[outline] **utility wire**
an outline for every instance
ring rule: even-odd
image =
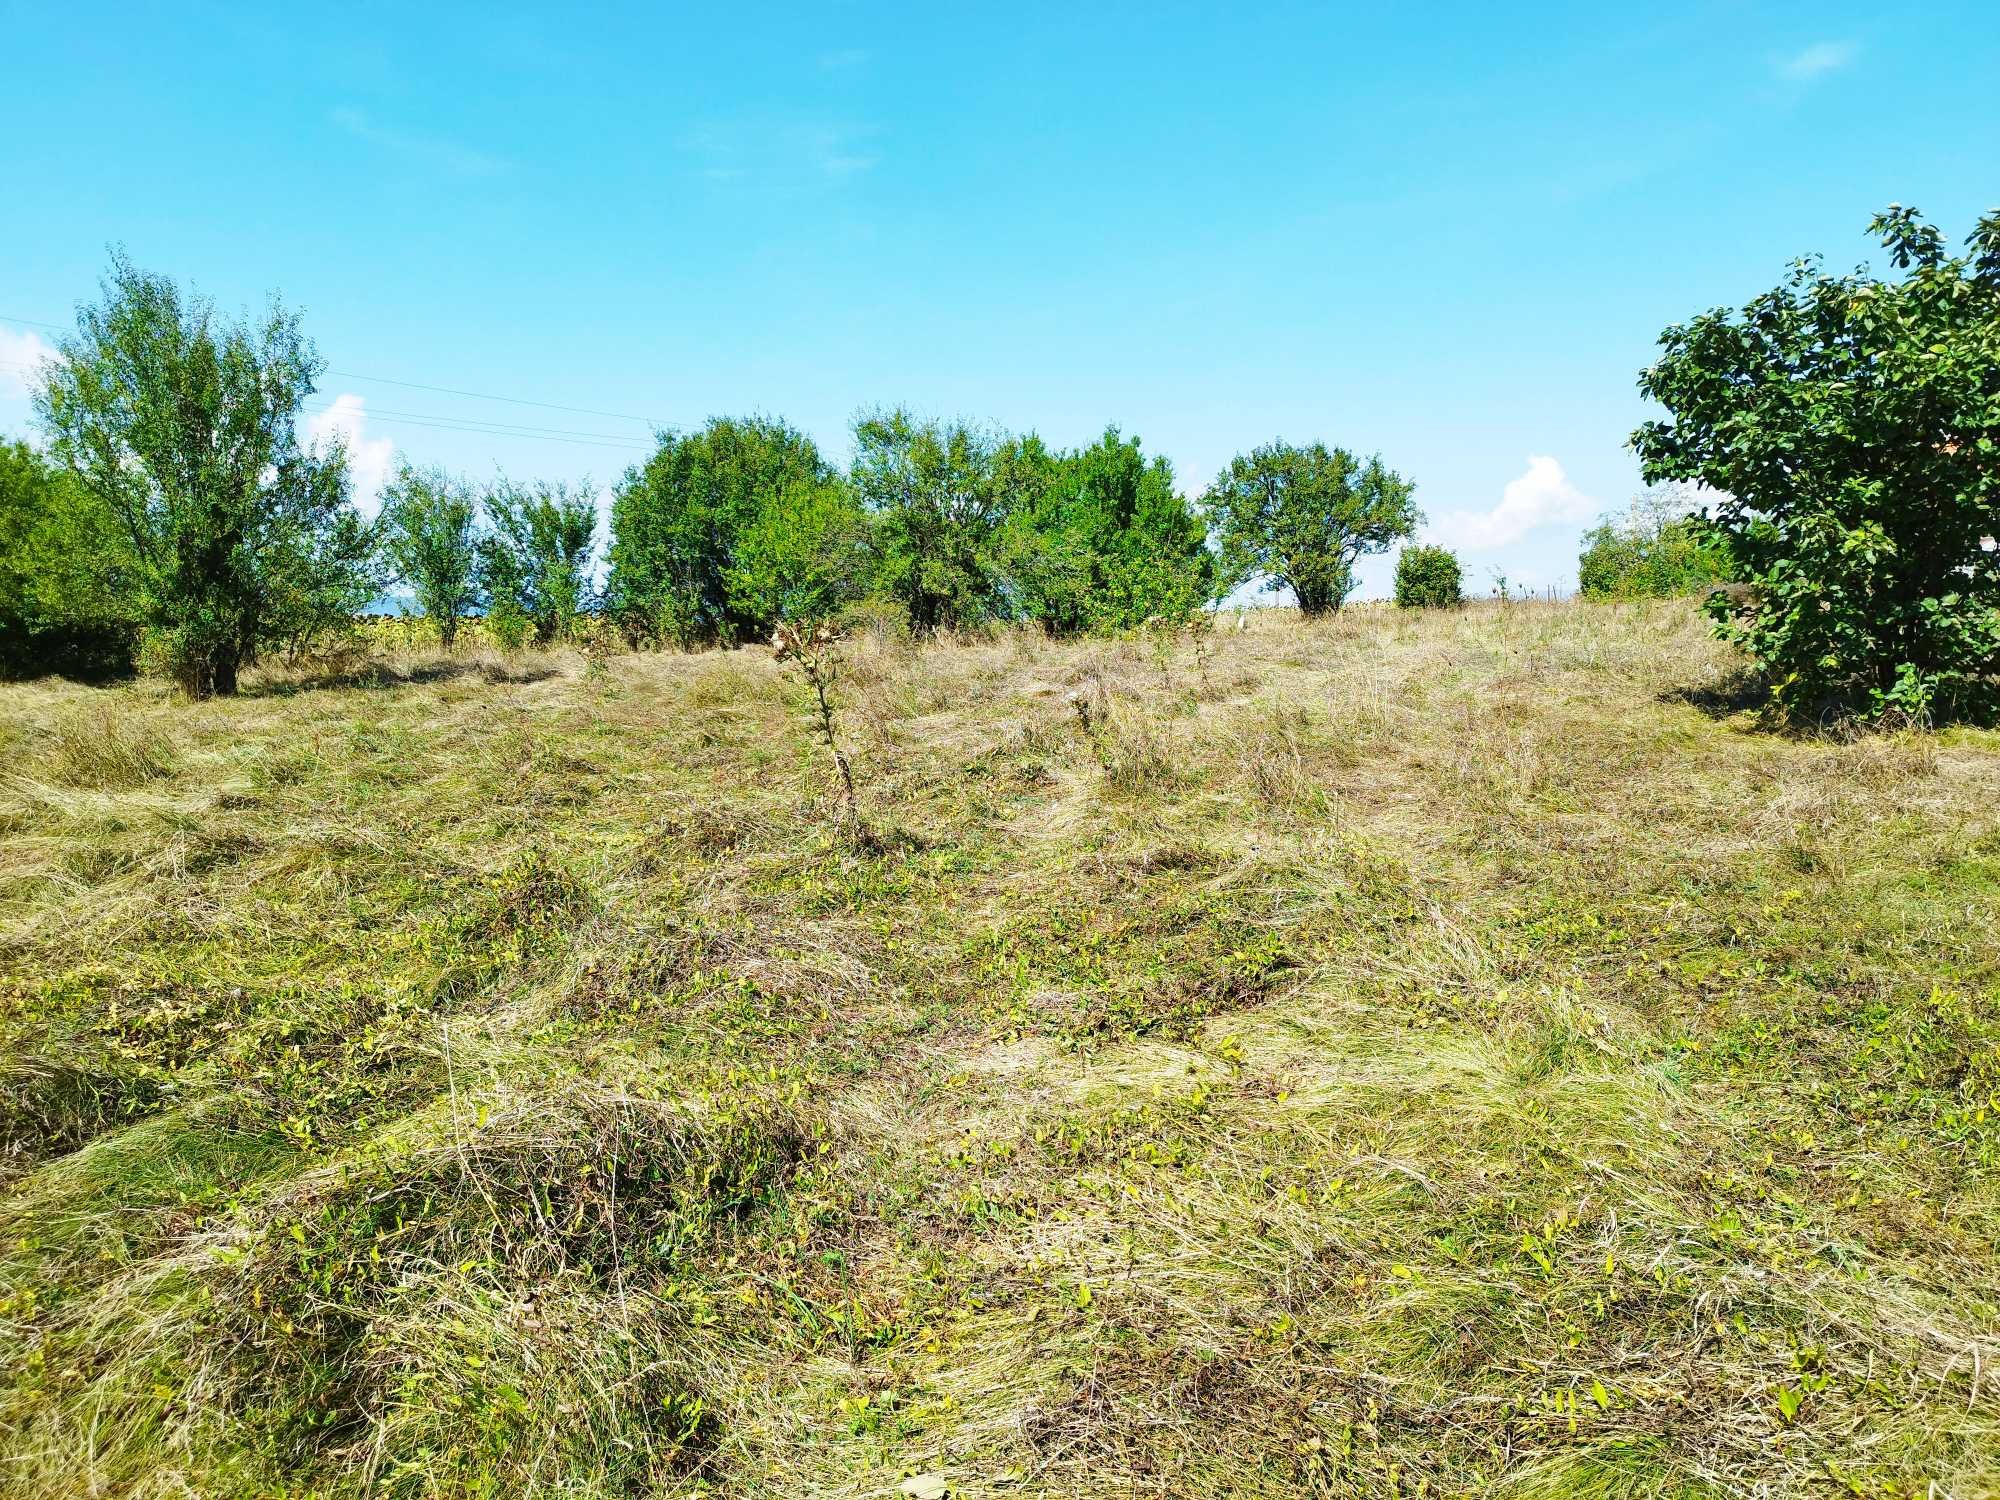
[[[518,398],[405,381],[341,370],[329,369],[327,373],[347,379],[366,381],[464,397],[537,407],[552,410],[643,423],[656,427],[669,425],[652,418],[585,408],[581,408],[525,398]]]
[[[463,426],[470,431],[488,431],[501,436],[545,436],[597,440],[612,444],[642,448],[651,447],[650,442],[633,435],[601,433],[438,414],[405,411],[364,405],[357,414],[371,421],[377,418]],[[323,406],[303,409],[309,414],[316,415],[340,409],[337,401]]]
[[[338,369],[329,368],[326,373],[344,378],[464,397],[641,423],[658,429],[669,425],[655,418],[566,405],[527,398],[522,398],[401,380]],[[59,332],[67,331],[64,325],[0,313],[0,322],[8,322]]]
[[[365,421],[414,426],[480,435],[562,442],[583,446],[595,446],[631,452],[645,451],[651,445],[645,440],[635,437],[452,417],[441,414],[407,412],[364,406],[356,414]],[[301,415],[316,416],[340,409],[337,402],[322,406],[301,408]],[[0,360],[0,370],[31,374],[35,366]]]

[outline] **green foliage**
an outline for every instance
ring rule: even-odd
[[[438,468],[418,469],[404,461],[385,493],[381,519],[384,549],[398,579],[407,586],[423,615],[433,623],[446,650],[453,646],[460,620],[479,605],[477,505],[469,486]]]
[[[1596,598],[1672,597],[1699,592],[1729,577],[1730,565],[1697,519],[1687,518],[1669,523],[1655,533],[1631,530],[1605,521],[1585,533],[1579,563],[1579,587],[1586,596]]]
[[[1675,597],[1698,593],[1733,577],[1727,545],[1702,522],[1703,499],[1691,485],[1658,485],[1634,497],[1629,516],[1617,521],[1607,517],[1584,535],[1579,562],[1579,588],[1587,598]]]
[[[480,541],[478,580],[489,601],[489,619],[497,639],[518,644],[528,628],[542,645],[567,638],[589,602],[588,571],[597,525],[596,507],[588,488],[541,482],[526,486],[503,480],[486,493],[485,506],[492,531]]]
[[[1736,313],[1715,309],[1661,335],[1662,357],[1640,377],[1640,390],[1670,413],[1641,427],[1633,438],[1648,480],[1696,480],[1722,493],[1708,525],[1730,547],[1740,578],[1754,590],[1750,608],[1714,603],[1718,630],[1746,647],[1769,671],[1776,706],[1793,715],[1836,704],[1872,715],[1991,714],[2000,695],[2000,556],[1981,548],[2000,528],[2000,215],[1982,218],[1962,257],[1947,256],[1941,234],[1909,210],[1894,206],[1872,223],[1903,279],[1820,275],[1817,260],[1799,260],[1786,281]]]
[[[1363,463],[1348,451],[1316,442],[1303,448],[1275,440],[1233,460],[1205,494],[1203,505],[1218,538],[1226,575],[1232,583],[1260,575],[1267,589],[1291,589],[1302,613],[1310,618],[1338,608],[1354,587],[1353,567],[1359,557],[1380,552],[1413,534],[1421,518],[1412,500],[1414,484],[1386,468],[1376,456]]]
[[[1138,438],[1125,439],[1111,426],[1096,445],[1067,453],[1050,453],[1035,436],[1007,441],[997,456],[1003,490],[1018,497],[1006,538],[1007,573],[1022,613],[1054,635],[1071,635],[1094,629],[1132,629],[1153,618],[1181,619],[1213,599],[1217,574],[1202,520],[1176,491],[1171,464],[1162,456],[1145,459]]]
[[[114,258],[101,305],[80,310],[76,335],[63,341],[34,400],[55,456],[115,518],[129,542],[131,594],[157,653],[193,695],[234,692],[239,669],[264,647],[313,628],[347,600],[368,594],[372,535],[350,508],[344,450],[302,447],[294,425],[324,366],[294,317],[275,304],[261,323],[218,323],[208,302],[183,295],[170,279],[140,271],[121,255]]]
[[[736,538],[735,559],[725,574],[728,595],[739,619],[808,625],[828,620],[863,593],[870,568],[868,519],[848,485],[833,479],[796,479],[770,494]]]
[[[610,608],[634,635],[668,638],[684,646],[768,635],[777,617],[731,582],[741,538],[767,508],[798,486],[824,486],[836,477],[809,437],[780,420],[715,418],[697,433],[661,435],[657,449],[644,465],[628,471],[614,493],[607,593]]]
[[[875,517],[884,588],[905,607],[912,632],[921,636],[1007,617],[1011,611],[1001,546],[1020,481],[1019,467],[1002,459],[1002,445],[995,437],[964,424],[921,421],[899,409],[867,416],[857,422],[853,481],[862,500]]]
[[[1463,602],[1463,581],[1461,564],[1455,554],[1444,547],[1432,545],[1406,546],[1399,555],[1395,576],[1395,601],[1398,606],[1408,608],[1454,607]]]
[[[0,674],[25,675],[52,671],[87,677],[117,675],[133,665],[137,624],[126,597],[133,566],[129,550],[112,514],[89,492],[24,443],[0,444]]]

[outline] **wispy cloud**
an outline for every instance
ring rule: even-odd
[[[351,393],[341,393],[327,409],[309,415],[304,426],[307,444],[323,449],[337,438],[345,447],[354,500],[364,515],[373,516],[379,508],[382,491],[390,477],[394,462],[394,442],[387,437],[369,438],[364,397]]]
[[[867,48],[849,47],[826,51],[819,55],[817,62],[820,70],[830,72],[847,71],[861,67],[869,61],[871,55]]]
[[[796,118],[711,121],[696,126],[682,137],[681,148],[698,161],[700,174],[709,181],[728,182],[752,178],[805,178],[828,182],[845,182],[877,166],[881,157],[867,146],[876,131],[872,126]]]
[[[1829,40],[1813,43],[1794,53],[1777,56],[1773,60],[1773,70],[1780,79],[1791,82],[1805,82],[1848,66],[1858,54],[1858,45],[1851,41]]]
[[[1441,517],[1428,529],[1432,539],[1474,551],[1508,546],[1538,527],[1551,524],[1578,524],[1593,519],[1600,509],[1598,502],[1583,493],[1571,482],[1557,459],[1547,455],[1530,455],[1525,472],[1505,485],[1499,502],[1489,510],[1456,510]]]
[[[508,169],[508,163],[501,158],[445,139],[402,130],[379,123],[362,111],[351,107],[334,109],[330,117],[335,126],[351,136],[416,163],[460,178],[489,178],[500,175]]]
[[[27,397],[36,384],[39,368],[43,361],[56,358],[56,350],[35,332],[0,327],[0,398],[20,400]]]

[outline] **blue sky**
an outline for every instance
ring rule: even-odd
[[[397,450],[479,474],[609,481],[644,451],[649,427],[755,410],[790,417],[844,461],[855,411],[888,402],[1083,442],[1114,421],[1169,457],[1193,494],[1236,452],[1276,435],[1376,452],[1415,481],[1434,537],[1459,548],[1482,591],[1494,570],[1532,586],[1573,582],[1577,533],[1600,511],[1621,509],[1639,481],[1623,440],[1644,413],[1632,384],[1664,324],[1771,286],[1792,256],[1818,249],[1839,269],[1870,256],[1862,227],[1887,202],[1916,203],[1956,242],[2000,195],[2000,27],[1989,4],[1609,7],[1039,5],[571,7],[60,7],[0,3],[7,104],[0,155],[0,433],[28,430],[20,367],[95,288],[111,241],[236,310],[280,291],[330,361],[317,425],[348,434],[365,489]],[[384,383],[385,378],[589,410],[514,405]],[[548,429],[539,434],[457,431],[476,422]],[[1381,593],[1387,562],[1366,572],[1363,593]]]

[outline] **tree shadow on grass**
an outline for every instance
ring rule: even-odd
[[[245,686],[240,696],[247,698],[290,697],[303,692],[348,689],[391,689],[432,684],[466,678],[477,678],[489,684],[511,686],[538,683],[560,675],[560,669],[553,665],[519,665],[480,661],[429,661],[401,669],[379,662],[280,675]]]
[[[1658,695],[1661,702],[1690,705],[1718,722],[1753,713],[1756,729],[1796,739],[1850,740],[1867,734],[1938,730],[1948,727],[1989,727],[2000,720],[2000,705],[1977,701],[1914,716],[1872,704],[1864,688],[1858,685],[1786,712],[1773,701],[1769,674],[1753,667],[1743,666],[1711,681],[1669,689]]]
[[[1767,718],[1771,708],[1770,680],[1762,670],[1747,665],[1738,667],[1718,677],[1694,684],[1685,684],[1668,689],[1659,695],[1659,701],[1690,706],[1718,722],[1748,712]]]

